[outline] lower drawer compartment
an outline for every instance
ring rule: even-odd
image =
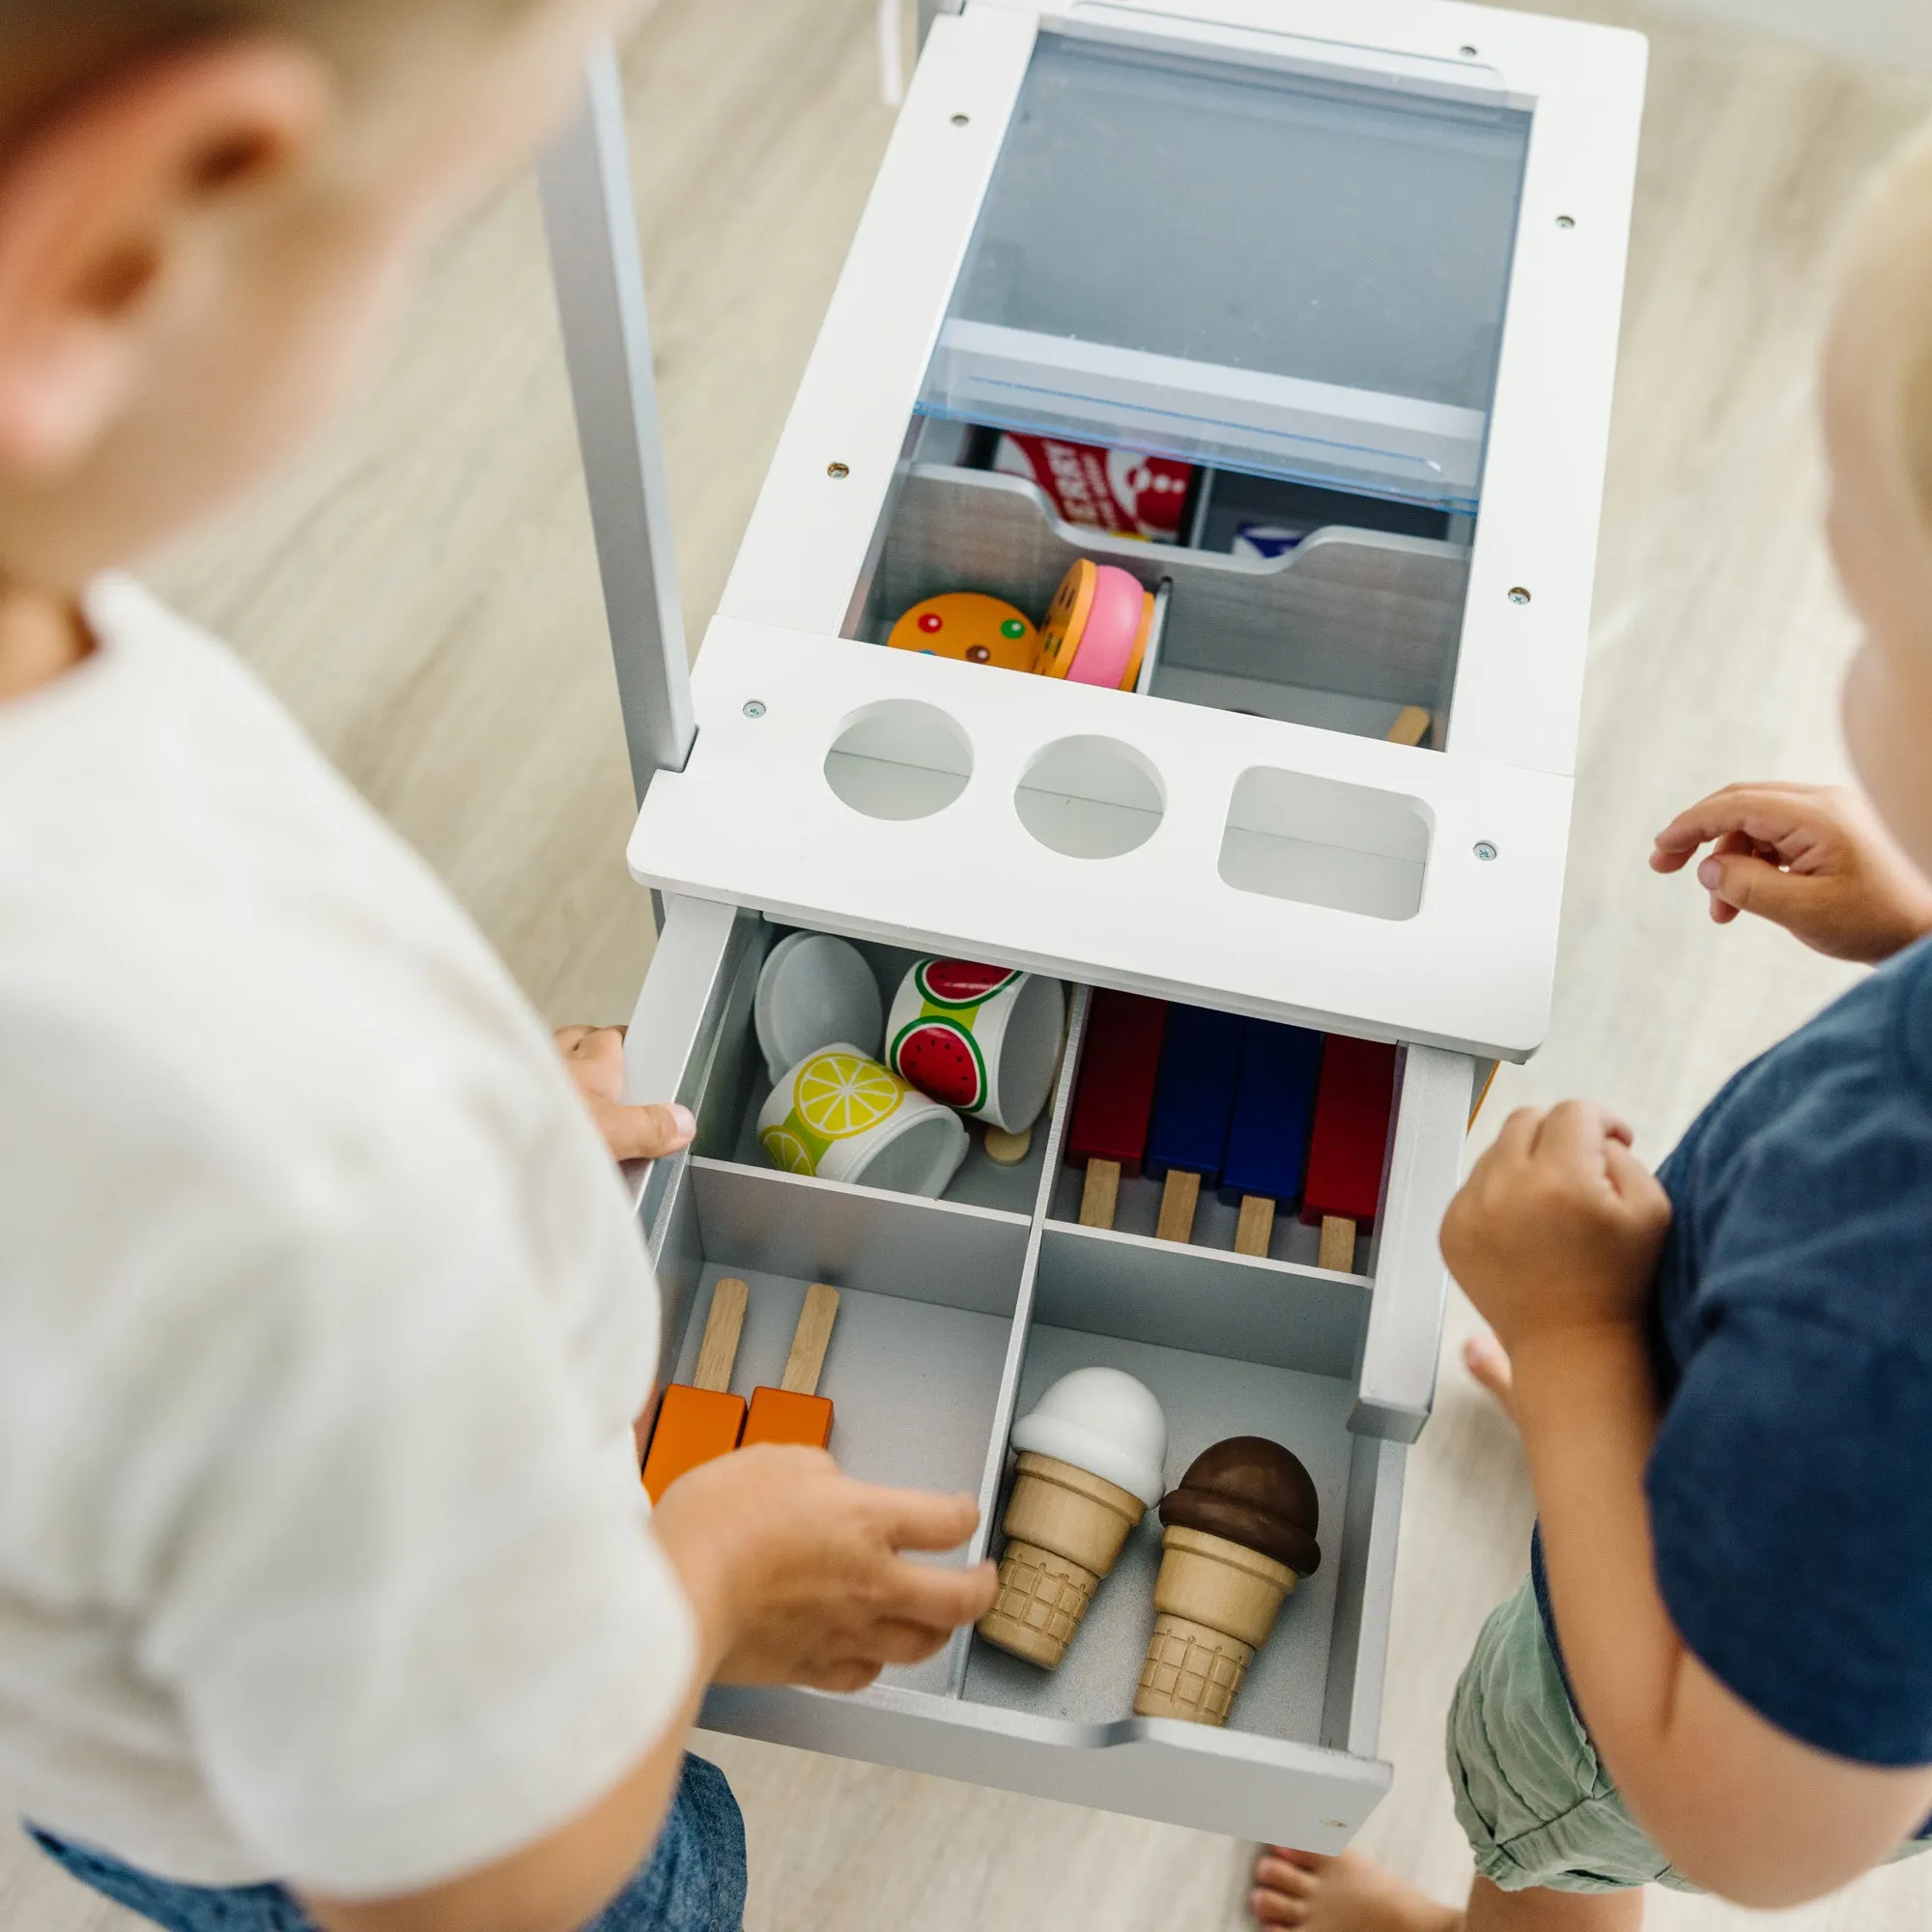
[[[1066,1215],[1063,1146],[1090,1000],[1075,988],[1057,1090],[1025,1164],[976,1174],[970,1162],[945,1199],[927,1200],[780,1172],[744,1156],[743,1123],[763,1078],[750,1036],[750,988],[775,933],[754,916],[676,899],[630,1037],[630,1091],[677,1094],[699,1112],[701,1152],[659,1167],[644,1190],[646,1223],[664,1285],[668,1378],[690,1380],[718,1280],[746,1281],[750,1301],[731,1388],[776,1383],[808,1285],[829,1281],[842,1295],[819,1388],[836,1406],[833,1453],[857,1477],[978,1494],[982,1526],[959,1561],[1001,1550],[1000,1520],[1013,1478],[1010,1427],[1062,1374],[1094,1365],[1126,1371],[1151,1390],[1167,1414],[1169,1485],[1208,1443],[1236,1435],[1265,1435],[1300,1457],[1319,1493],[1321,1562],[1289,1596],[1222,1728],[1132,1715],[1162,1547],[1153,1510],[1131,1534],[1057,1671],[1040,1670],[962,1632],[946,1651],[850,1698],[791,1690],[714,1689],[702,1720],[715,1728],[1219,1832],[1340,1849],[1388,1785],[1376,1740],[1406,1448],[1430,1400],[1411,1364],[1434,1367],[1443,1288],[1433,1230],[1456,1172],[1469,1091],[1468,1061],[1413,1049],[1405,1065],[1382,1210],[1359,1273],[1326,1272],[1305,1262],[1081,1226]],[[1427,1221],[1431,1257],[1418,1268],[1409,1224]]]

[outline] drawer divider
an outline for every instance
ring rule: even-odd
[[[999,1396],[995,1409],[979,1496],[980,1521],[967,1551],[969,1565],[985,1558],[997,1528],[995,1519],[1004,1476],[1008,1441],[1027,1350],[1041,1245],[1061,1159],[1092,996],[1090,988],[1076,985],[1072,990],[1063,1054],[1051,1108],[1044,1163],[1031,1219],[1028,1242]],[[952,1640],[947,1695],[957,1699],[963,1692],[973,1636],[971,1629],[961,1629]]]

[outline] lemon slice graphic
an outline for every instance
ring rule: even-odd
[[[828,1140],[840,1140],[864,1133],[891,1116],[898,1107],[909,1089],[887,1069],[856,1056],[837,1053],[819,1056],[798,1074],[794,1101],[800,1118],[809,1129]]]
[[[806,1145],[795,1135],[781,1127],[773,1127],[760,1136],[760,1144],[776,1167],[792,1174],[810,1175],[814,1171],[811,1156]]]

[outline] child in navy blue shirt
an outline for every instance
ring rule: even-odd
[[[1529,1578],[1488,1623],[1452,1701],[1448,1745],[1453,1796],[1479,1867],[1465,1910],[1443,1908],[1359,1860],[1276,1850],[1260,1860],[1252,1904],[1262,1922],[1339,1932],[1634,1932],[1648,1882],[1771,1907],[1796,1905],[1924,1845],[1932,1803],[1932,140],[1888,183],[1861,228],[1823,372],[1833,557],[1867,634],[1845,680],[1845,733],[1865,796],[1795,785],[1735,785],[1698,803],[1659,835],[1651,865],[1671,873],[1692,862],[1719,923],[1751,911],[1824,952],[1879,967],[1862,984],[1729,1082],[1653,1179],[1614,1116],[1582,1101],[1513,1114],[1451,1208],[1441,1235],[1448,1264],[1496,1333],[1469,1360],[1519,1423],[1541,1519]]]

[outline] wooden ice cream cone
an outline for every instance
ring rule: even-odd
[[[1217,1726],[1224,1726],[1255,1652],[1237,1639],[1182,1617],[1165,1613],[1158,1615],[1148,1647],[1132,1710],[1137,1716],[1172,1718]]]
[[[999,1598],[976,1628],[986,1641],[1045,1668],[1057,1668],[1087,1609],[1098,1581],[1112,1570],[1127,1536],[1146,1513],[1140,1497],[1068,1463],[1028,1452],[1019,1457],[1018,1477],[1002,1524],[1009,1540],[999,1566]]]
[[[1133,1706],[1136,1715],[1166,1717],[1224,1725],[1256,1650],[1267,1640],[1282,1603],[1299,1578],[1293,1568],[1229,1539],[1171,1524],[1163,1532],[1163,1557],[1152,1597],[1157,1615]]]

